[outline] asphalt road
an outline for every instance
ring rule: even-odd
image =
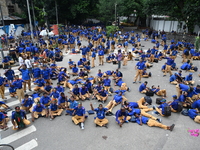
[[[6,131],[2,131],[0,132],[2,139],[11,140],[9,143],[15,147],[18,147],[30,141],[34,141],[35,146],[32,149],[39,150],[64,150],[68,149],[75,150],[81,149],[82,150],[102,150],[106,149],[111,150],[126,150],[130,149],[137,150],[135,149],[150,150],[173,150],[178,149],[185,150],[189,149],[194,150],[199,150],[199,137],[192,137],[187,131],[188,128],[193,129],[200,129],[199,125],[189,118],[177,113],[173,113],[170,117],[159,117],[162,119],[162,123],[168,125],[175,123],[175,127],[172,132],[156,127],[149,127],[146,125],[140,126],[135,123],[125,123],[121,129],[115,122],[115,118],[112,116],[107,117],[109,121],[108,128],[95,127],[94,120],[95,115],[89,115],[89,116],[85,123],[85,129],[81,130],[78,126],[74,125],[71,120],[71,116],[65,116],[63,111],[62,116],[56,118],[52,121],[46,118],[40,118],[30,125],[25,133],[16,135],[16,139],[12,139],[14,134],[18,133],[20,131],[14,131],[10,128]],[[147,70],[152,72],[152,77],[147,79],[143,78],[141,82],[148,81],[148,86],[156,85],[160,85],[161,89],[167,89],[167,100],[172,100],[172,95],[177,94],[174,85],[169,84],[169,74],[164,78],[160,68],[167,60],[163,60],[158,63],[154,63],[152,68]],[[123,66],[120,70],[123,74],[123,79],[131,89],[131,91],[124,94],[129,101],[135,102],[145,95],[138,93],[139,83],[135,84],[132,83],[136,72],[134,69],[136,61],[129,61],[127,66]],[[96,67],[92,69],[90,75],[96,76],[98,69],[104,71],[117,69],[117,65],[105,63],[104,66],[98,66],[98,58],[96,61]],[[70,58],[77,62],[81,56],[80,54],[75,55],[65,54],[63,61],[58,63],[59,66],[67,67],[67,63]],[[89,103],[92,102],[95,109],[98,105],[97,99],[83,102],[83,106],[88,110],[90,109]],[[149,42],[151,41],[141,41],[144,50],[151,48],[155,45]],[[200,83],[199,80],[198,73],[194,73],[193,78],[197,81],[195,85]],[[177,66],[181,67],[181,58],[179,55],[176,60]],[[199,60],[192,63],[196,66],[200,66]],[[116,91],[119,87],[114,86],[114,82],[112,80],[112,86]],[[119,105],[113,109],[114,114],[120,107]],[[152,96],[154,106],[155,104],[155,99],[159,96]],[[104,106],[111,100],[113,96],[110,96]],[[24,150],[29,147],[25,145],[20,148]],[[64,93],[69,96],[69,88]],[[16,101],[16,99],[9,99],[8,102]],[[189,74],[183,71],[183,75]],[[133,48],[129,44],[129,49]],[[57,81],[53,81],[55,86]],[[106,139],[101,137],[106,135]],[[0,73],[4,72],[1,68]],[[30,127],[31,132],[29,132],[29,127]],[[154,116],[158,115],[153,114]]]

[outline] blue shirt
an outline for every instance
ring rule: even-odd
[[[193,109],[189,109],[188,112],[188,116],[192,119],[194,120],[197,115],[198,115],[197,110]]]
[[[43,78],[46,79],[50,79],[50,70],[48,69],[43,69],[41,72]]]
[[[0,113],[0,122],[5,118],[4,114],[1,112]]]
[[[38,79],[33,83],[35,83],[40,87],[44,86],[46,82],[45,83],[44,79]]]
[[[94,111],[96,112],[97,116],[97,118],[102,119],[106,118],[105,117],[105,113],[108,109],[107,108],[103,108],[100,110],[99,108],[95,108]]]
[[[74,95],[78,95],[80,90],[80,88],[73,88],[72,92],[73,92]]]
[[[121,95],[117,94],[116,94],[113,99],[115,99],[113,100],[117,103],[122,102],[123,98]]]
[[[88,91],[87,87],[83,88],[80,88],[79,94],[80,93],[81,95],[85,95]]]
[[[6,74],[5,74],[8,80],[13,80],[14,78],[14,76],[15,74],[13,70],[9,69]]]
[[[100,96],[106,97],[107,96],[108,92],[105,90],[102,91],[101,89],[99,92]]]
[[[126,120],[127,116],[128,115],[126,111],[124,112],[123,112],[120,110],[118,110],[115,115],[116,116],[116,120],[118,123],[119,124],[120,124],[120,120],[119,122],[118,117],[124,116],[124,122]]]
[[[131,109],[140,107],[138,105],[138,103],[134,102],[129,102],[128,108],[129,106]]]
[[[12,84],[14,86],[18,89],[21,89],[22,87],[22,83],[25,81],[21,79],[17,79],[19,80],[15,80]]]
[[[69,107],[71,109],[73,109],[77,107],[78,106],[78,102],[76,101],[68,101],[70,102]]]
[[[30,98],[28,98],[28,99],[25,104],[25,99],[23,99],[21,104],[25,107],[29,107],[32,106],[33,102],[34,103],[32,99]]]
[[[197,108],[200,109],[200,99],[192,103],[192,107],[193,109]]]
[[[24,110],[20,110],[19,113],[21,118],[24,119],[26,115],[26,114]],[[13,120],[18,119],[16,117],[16,113],[18,112],[14,111],[13,110],[11,119],[15,119]]]
[[[58,105],[56,104],[51,103],[49,107],[50,110],[52,111],[56,111],[58,109]]]
[[[50,85],[46,86],[44,88],[47,92],[51,92],[50,91],[52,88],[52,86]]]
[[[109,79],[105,79],[103,80],[104,86],[110,86],[111,82],[111,80]]]
[[[74,108],[75,114],[76,115],[81,116],[85,115],[85,108],[83,107],[79,108],[78,106]]]
[[[64,88],[61,86],[57,86],[56,89],[58,92],[64,92]]]
[[[34,79],[35,78],[39,78],[41,74],[41,69],[37,67],[36,69],[35,67],[32,71]]]
[[[169,105],[175,110],[179,109],[178,108],[178,104],[179,100],[175,100]]]
[[[78,68],[77,67],[73,67],[72,70],[73,73],[78,73]]]
[[[164,114],[164,107],[168,106],[168,104],[166,103],[161,104],[158,108],[161,108],[162,110],[162,114]]]
[[[33,108],[33,112],[42,112],[44,108],[45,109],[46,109],[44,105],[40,104],[42,105],[37,106],[39,105],[35,105]]]
[[[147,123],[149,120],[150,119],[144,116],[141,117],[141,121],[143,124],[147,124]],[[140,117],[136,118],[136,122],[139,124],[140,124],[140,118],[138,118]]]
[[[167,60],[166,64],[171,66],[174,62],[174,60],[170,58],[166,58]]]
[[[40,99],[40,102],[45,105],[46,104],[48,104],[51,100],[52,99],[48,96],[44,97],[43,95]]]
[[[145,68],[145,63],[143,62],[139,62],[136,64],[137,68],[137,69],[142,70]]]
[[[4,78],[0,76],[0,86],[4,84],[5,80]]]
[[[186,92],[188,91],[190,87],[187,85],[183,84],[179,84],[179,88],[183,91],[187,91]]]
[[[62,104],[60,103],[65,103],[66,101],[66,97],[63,97],[59,96],[58,101],[58,105]]]
[[[146,89],[146,85],[143,83],[142,83],[139,88],[139,92],[141,92]]]
[[[22,73],[22,79],[25,80],[30,80],[30,78],[29,73],[30,73],[28,69],[20,69],[20,70]]]
[[[54,98],[58,98],[59,96],[59,92],[57,91],[53,92],[50,94],[50,97],[54,96],[52,97]]]
[[[180,95],[178,100],[181,102],[185,102],[186,98],[186,96],[182,94],[183,95]]]

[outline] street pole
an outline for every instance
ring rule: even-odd
[[[117,10],[116,9],[117,3],[115,3],[115,27],[117,23]]]
[[[31,37],[33,43],[33,33],[32,24],[30,12],[29,1],[30,0],[27,0],[27,5],[29,18],[30,27],[31,33]]]
[[[58,26],[58,15],[57,4],[57,0],[55,0],[55,4],[56,12],[56,20]]]
[[[3,30],[4,30],[5,24],[4,25],[3,13],[1,8],[1,4],[0,6],[0,10],[2,22],[3,26]],[[0,47],[2,58],[3,60],[4,56],[4,53],[2,48],[1,37],[0,38]],[[7,43],[7,41],[5,42]],[[6,38],[6,40],[7,40],[7,39]],[[6,45],[7,45],[8,44],[6,44]]]
[[[37,30],[36,25],[35,14],[34,9],[33,0],[31,0],[32,13],[33,13],[34,26],[37,38],[38,38]]]

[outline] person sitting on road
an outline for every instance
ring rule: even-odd
[[[166,90],[165,89],[161,90],[159,86],[157,88],[153,85],[151,89],[156,95],[166,97]]]
[[[15,109],[16,110],[12,112],[11,120],[13,125],[13,130],[15,130],[25,128],[25,126],[30,124],[30,122],[31,121],[27,120],[27,118],[26,114],[24,110],[21,110],[19,106],[16,106]]]
[[[58,105],[57,104],[57,100],[52,100],[54,101],[50,104],[49,109],[50,120],[52,120],[56,117],[54,116],[61,116],[61,115],[63,111],[63,109],[59,109]]]
[[[188,112],[188,116],[192,119],[195,121],[193,122],[200,123],[200,116],[198,115],[199,111],[195,109],[189,109]]]
[[[32,121],[33,123],[36,117],[37,120],[37,118],[46,116],[48,119],[48,115],[47,110],[45,106],[39,102],[37,102],[37,104],[33,107],[32,114]]]
[[[72,114],[73,118],[72,116],[72,122],[73,120],[74,124],[79,125],[81,129],[84,129],[84,124],[86,116],[85,113],[85,108],[81,105],[83,104],[79,102],[77,107],[75,107],[73,113]]]
[[[31,109],[34,102],[31,98],[30,99],[28,94],[27,93],[24,97],[24,99],[22,101],[21,106],[22,104],[21,109],[23,110],[27,112],[27,113],[33,111]]]
[[[115,115],[117,124],[121,127],[122,127],[123,123],[128,123],[131,118],[132,117],[128,116],[128,114],[125,108],[124,107],[120,107],[122,108],[116,112]]]
[[[74,107],[75,109],[78,105],[78,102],[76,101],[74,96],[71,96],[67,103],[66,108],[66,114],[64,115],[68,115],[72,116],[72,115],[74,111]]]
[[[8,129],[7,124],[9,120],[9,118],[5,116],[5,114],[4,113],[0,111],[0,129],[4,130],[4,131]]]
[[[156,126],[157,127],[163,128],[163,129],[172,131],[175,125],[175,124],[170,125],[172,126],[167,126],[158,122],[154,120],[141,115],[139,115],[135,113],[136,121],[138,124],[142,126],[144,124],[146,124],[150,127]]]
[[[103,107],[103,105],[101,104],[99,104],[99,107],[94,109],[92,103],[91,104],[90,102],[91,110],[95,111],[97,115],[94,119],[95,119],[94,122],[96,124],[96,128],[97,126],[109,128],[107,127],[108,121],[108,119],[104,117],[106,116],[105,115],[108,109]]]

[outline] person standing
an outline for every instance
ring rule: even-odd
[[[4,83],[5,85],[5,80],[0,74],[0,93],[3,100],[7,99],[5,96],[5,88]]]
[[[92,54],[91,58],[92,56],[92,66],[90,67],[94,68],[95,66],[96,55],[96,51],[95,53],[94,49],[91,49]]]
[[[16,80],[11,84],[15,87],[16,87],[16,93],[21,104],[21,99],[24,99],[24,90],[22,88],[23,85],[21,84],[26,81],[23,80],[18,78],[20,77],[17,75],[15,77]]]
[[[123,55],[122,56],[121,50],[118,50],[118,54],[116,56],[118,64],[118,69],[122,68],[121,67],[121,63]]]
[[[31,63],[30,58],[28,55],[27,58],[25,60],[25,64],[27,68],[29,70],[29,74],[31,77],[32,73],[32,68],[33,68]]]
[[[21,54],[19,54],[19,56],[18,61],[20,66],[22,66],[24,64],[24,60]]]
[[[139,75],[139,83],[141,83],[142,74],[144,69],[146,66],[145,67],[145,63],[141,58],[140,61],[136,64],[135,69],[137,70],[133,84],[134,82],[135,84],[138,77]]]
[[[28,69],[27,70],[26,65],[23,65],[19,67],[18,70],[22,72],[22,79],[26,82],[22,83],[24,84],[24,92],[26,92],[26,84],[28,84],[29,91],[31,91],[31,84],[30,73]]]
[[[104,50],[102,49],[100,49],[98,53],[99,59],[99,65],[103,65],[104,63]]]

